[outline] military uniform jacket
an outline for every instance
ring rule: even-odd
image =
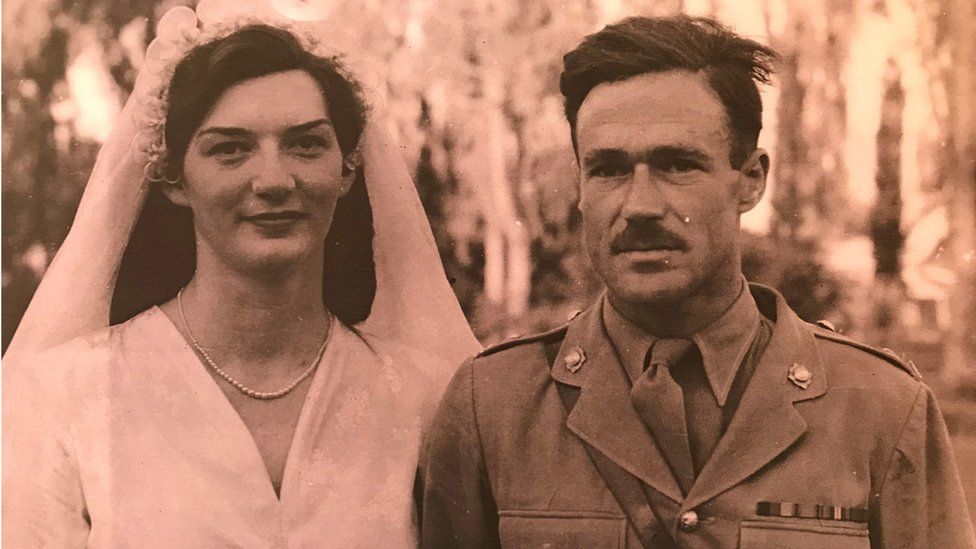
[[[631,406],[629,380],[604,331],[598,303],[557,331],[497,346],[468,361],[458,370],[437,412],[422,453],[419,483],[422,547],[642,547],[642,542],[659,547],[955,548],[976,546],[946,428],[933,395],[912,366],[885,352],[852,342],[830,331],[801,321],[776,291],[753,284],[752,290],[761,311],[775,322],[772,335],[727,430],[689,492],[683,494],[654,439]],[[599,456],[640,487],[652,512],[630,521],[590,454]],[[559,392],[577,393],[570,413]],[[808,371],[798,382],[794,374],[800,365]]]

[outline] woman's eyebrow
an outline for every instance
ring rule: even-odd
[[[217,134],[223,136],[233,137],[248,136],[254,134],[249,130],[238,127],[227,127],[213,126],[201,130],[197,133],[197,137],[201,137],[210,134]],[[331,125],[331,121],[325,118],[320,118],[294,126],[288,128],[283,131],[284,134],[294,134],[303,132],[317,127],[323,125]]]
[[[331,121],[325,118],[321,118],[288,128],[282,133],[286,135],[291,135],[305,132],[305,131],[324,125],[332,125]]]
[[[202,137],[208,134],[216,134],[224,136],[233,137],[246,136],[251,135],[251,132],[242,128],[232,127],[218,127],[211,127],[201,130],[196,134],[196,138]]]

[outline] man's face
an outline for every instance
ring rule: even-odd
[[[738,171],[730,165],[730,137],[725,109],[703,73],[665,71],[599,85],[588,94],[577,115],[580,199],[585,242],[593,264],[605,283],[613,301],[632,305],[671,303],[709,294],[719,295],[726,284],[737,283],[740,270],[738,235],[740,214],[752,208],[763,195],[767,160],[764,152],[756,151]]]

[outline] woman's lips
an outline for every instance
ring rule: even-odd
[[[272,228],[280,228],[289,226],[307,217],[307,214],[297,211],[282,211],[278,212],[264,212],[242,216],[244,220],[259,227]]]

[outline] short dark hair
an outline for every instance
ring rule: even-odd
[[[712,88],[717,94],[727,113],[731,140],[730,163],[738,169],[755,148],[762,125],[762,106],[756,82],[768,83],[777,55],[774,50],[737,34],[710,18],[676,15],[667,17],[630,17],[585,37],[578,47],[564,56],[564,69],[560,77],[560,90],[565,98],[565,113],[571,128],[573,147],[577,149],[576,123],[578,111],[589,92],[600,84],[625,80],[642,74],[673,70],[704,71]]]
[[[303,70],[315,80],[323,95],[341,152],[346,156],[355,152],[364,129],[367,110],[357,82],[344,75],[339,59],[319,57],[305,50],[296,37],[287,31],[263,25],[253,25],[241,29],[226,37],[197,47],[177,64],[168,92],[168,108],[165,123],[167,158],[164,172],[171,181],[182,174],[184,156],[194,133],[226,90],[243,81],[289,70]],[[191,279],[195,268],[195,246],[191,214],[188,209],[173,205],[164,196],[158,184],[154,184],[125,253],[112,305],[112,322],[123,321],[148,307],[166,301]],[[348,326],[368,317],[375,294],[376,284],[372,245],[373,234],[372,213],[365,186],[363,168],[358,166],[353,186],[338,202],[324,245],[323,301],[325,306]]]

